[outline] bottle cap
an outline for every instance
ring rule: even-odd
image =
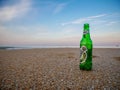
[[[84,29],[87,28],[89,28],[89,24],[87,23],[84,24]]]
[[[85,22],[84,27],[89,27],[89,25],[90,24],[86,23]]]

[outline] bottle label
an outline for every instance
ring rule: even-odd
[[[86,61],[87,57],[87,50],[86,46],[82,46],[80,49],[80,63],[84,63]]]
[[[84,30],[83,34],[88,34],[90,32],[88,30]]]

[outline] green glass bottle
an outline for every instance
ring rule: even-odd
[[[80,69],[85,70],[91,70],[92,68],[92,50],[93,46],[92,41],[90,37],[89,26],[89,24],[85,23],[87,24],[84,24],[83,36],[80,42],[80,66],[79,64]]]

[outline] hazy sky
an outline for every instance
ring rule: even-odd
[[[56,45],[63,46],[79,46],[80,39],[82,38],[83,30],[83,24],[85,23],[89,23],[90,25],[90,32],[94,45],[120,45],[120,0],[0,0],[0,46],[6,45],[7,46],[42,46]]]

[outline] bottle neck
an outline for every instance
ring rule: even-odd
[[[89,24],[87,23],[85,24],[84,24],[83,37],[83,38],[88,39],[90,39],[90,35],[89,28]]]
[[[83,33],[83,38],[90,39],[90,35],[89,28],[84,28]]]

